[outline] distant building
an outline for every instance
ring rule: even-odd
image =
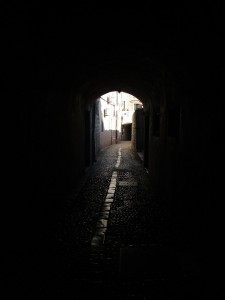
[[[95,147],[96,153],[101,149],[116,143],[121,140],[131,140],[131,136],[132,126],[131,128],[133,114],[137,108],[142,108],[143,106],[140,100],[132,95],[122,92],[113,91],[103,95],[97,99],[95,109]]]
[[[141,101],[134,96],[130,94],[122,92],[121,93],[121,105],[122,103],[120,115],[121,117],[121,140],[131,140],[132,132],[132,121],[133,115],[136,109],[138,108],[142,108],[143,106]]]

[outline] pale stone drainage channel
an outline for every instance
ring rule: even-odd
[[[92,283],[97,284],[103,284],[103,273],[104,251],[104,245],[107,228],[108,221],[110,213],[111,206],[114,200],[116,188],[118,173],[117,171],[113,171],[105,200],[101,208],[100,215],[98,220],[96,226],[91,242],[91,254],[90,252],[91,260],[91,264],[93,267],[93,274]],[[115,169],[119,168],[121,161],[121,148],[119,148],[117,161],[115,165]]]
[[[115,170],[112,175],[107,195],[106,196],[105,200],[100,213],[100,217],[97,223],[95,232],[91,242],[91,246],[98,247],[102,246],[104,243],[108,220],[111,206],[112,202],[113,203],[116,187],[117,173]]]
[[[117,171],[113,171],[107,195],[106,196],[104,203],[101,210],[100,217],[97,223],[95,232],[93,237],[91,241],[91,246],[94,247],[99,247],[103,246],[105,240],[105,236],[107,229],[107,225],[110,211],[111,205],[113,202],[115,195],[116,186],[117,180]],[[118,154],[118,158],[116,163],[115,168],[118,168],[120,164],[121,160],[121,148],[119,148]]]

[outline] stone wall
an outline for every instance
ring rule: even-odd
[[[144,149],[144,110],[140,108],[134,112],[134,113],[132,117],[132,138],[131,138],[133,146],[138,152],[142,152]]]

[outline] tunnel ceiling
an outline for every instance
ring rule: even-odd
[[[124,91],[132,94],[141,99],[149,98],[151,94],[152,89],[155,89],[160,84],[162,73],[161,66],[155,62],[154,62],[147,56],[145,56],[135,47],[130,48],[125,46],[122,50],[120,46],[120,53],[118,53],[118,49],[111,49],[105,56],[101,56],[102,52],[98,53],[95,56],[92,51],[90,55],[93,61],[88,64],[84,70],[80,78],[79,85],[80,91],[84,93],[86,97],[90,98],[92,101],[101,95],[113,90]],[[93,54],[95,58],[93,60]]]
[[[86,0],[82,5],[58,5],[42,7],[40,3],[11,7],[8,12],[4,11],[9,36],[13,41],[11,49],[13,57],[17,57],[15,72],[15,76],[21,76],[21,69],[29,84],[42,88],[66,88],[71,87],[75,91],[85,92],[88,98],[94,98],[111,90],[123,90],[133,94],[140,98],[148,97],[159,88],[166,77],[182,86],[186,86],[187,90],[196,83],[204,85],[208,70],[219,62],[219,56],[217,51],[220,40],[220,34],[216,31],[221,28],[221,19],[215,17],[220,8],[206,5],[199,7],[195,4],[179,5],[170,3],[166,4],[134,5],[123,7],[114,3],[101,6]]]

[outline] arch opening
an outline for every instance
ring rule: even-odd
[[[101,150],[112,145],[120,142],[121,141],[130,141],[133,147],[143,151],[144,137],[144,128],[143,115],[144,113],[142,101],[133,95],[122,91],[111,91],[98,97],[94,103],[89,107],[89,111],[86,111],[85,117],[86,129],[85,135],[86,143],[86,166],[88,166],[91,161],[95,161],[98,154]],[[138,127],[136,126],[138,122]]]

